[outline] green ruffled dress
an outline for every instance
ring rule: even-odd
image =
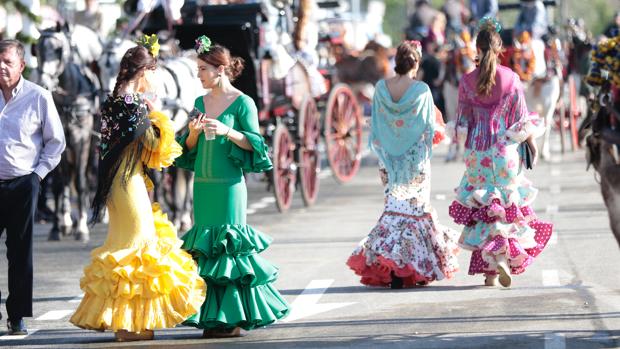
[[[248,330],[267,325],[287,315],[289,306],[272,284],[278,276],[278,269],[259,255],[273,241],[270,237],[246,224],[247,192],[243,172],[261,172],[273,168],[268,155],[268,148],[259,132],[257,110],[253,100],[245,95],[240,95],[217,119],[245,135],[253,148],[253,152],[242,149],[223,136],[216,136],[215,140],[208,141],[201,135],[196,147],[190,151],[184,146],[188,133],[178,138],[178,142],[183,146],[183,155],[176,159],[175,165],[195,172],[194,187],[194,226],[182,237],[183,243],[182,248],[192,254],[198,265],[198,272],[207,284],[207,297],[199,313],[186,320],[184,324],[203,329],[228,328],[239,327]],[[198,97],[194,105],[200,110],[204,111],[203,97]]]

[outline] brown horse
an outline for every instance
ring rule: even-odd
[[[601,93],[599,101],[596,105],[597,110],[593,113],[594,117],[592,121],[592,133],[586,138],[588,162],[593,165],[600,177],[600,183],[602,195],[609,214],[610,226],[620,246],[620,89],[612,89],[612,93]]]

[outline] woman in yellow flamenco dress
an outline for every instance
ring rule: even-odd
[[[117,341],[152,339],[154,329],[174,327],[198,311],[205,299],[206,287],[191,256],[180,248],[182,241],[177,238],[175,228],[155,203],[151,205],[147,190],[152,189],[152,183],[145,174],[145,166],[157,170],[171,165],[175,158],[182,154],[182,148],[175,142],[172,124],[168,117],[153,110],[152,102],[141,94],[150,87],[149,82],[156,66],[156,59],[149,47],[137,46],[128,50],[123,57],[114,92],[102,105],[101,144],[97,192],[93,201],[94,220],[99,218],[105,205],[109,213],[108,235],[103,245],[91,251],[92,261],[85,269],[80,284],[85,296],[69,321],[78,327],[100,331],[113,330]]]

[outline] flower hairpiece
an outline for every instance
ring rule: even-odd
[[[478,24],[479,30],[486,29],[491,29],[497,32],[498,34],[502,29],[502,27],[500,23],[496,18],[488,16],[486,16],[481,19],[480,20]]]
[[[146,48],[153,57],[157,57],[159,53],[160,48],[160,44],[159,44],[157,35],[155,34],[150,35],[150,36],[145,34],[137,39],[136,42],[137,44]]]
[[[421,41],[415,40],[409,40],[408,43],[412,45],[415,49],[417,53],[421,56],[422,56],[422,46],[420,42]]]
[[[212,45],[211,41],[207,36],[203,35],[202,35],[195,40],[195,49],[198,54],[209,52]]]

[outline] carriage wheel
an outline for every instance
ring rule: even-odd
[[[569,106],[568,115],[569,119],[571,142],[571,148],[574,152],[579,146],[577,121],[576,119],[580,114],[577,102],[577,96],[576,85],[573,76],[569,76],[568,82],[569,96]]]
[[[272,180],[277,207],[280,212],[285,212],[290,208],[295,187],[296,177],[296,167],[294,156],[295,145],[291,136],[287,128],[281,125],[277,125],[273,137],[273,161]]]
[[[560,99],[559,108],[559,125],[558,129],[560,134],[561,148],[561,153],[564,154],[566,150],[566,135],[565,131],[566,113],[565,97],[566,93],[562,92],[564,93]]]
[[[320,135],[320,122],[316,104],[312,97],[306,95],[300,109],[298,123],[298,134],[300,141],[300,145],[297,149],[297,154],[300,167],[298,172],[301,192],[303,201],[305,206],[310,206],[314,204],[318,195],[319,185],[319,179],[318,174],[320,170],[320,153],[318,147]]]
[[[362,127],[362,121],[361,110],[354,95],[349,87],[344,84],[338,84],[331,90],[327,103],[324,125],[324,130],[328,159],[333,174],[337,181],[344,183],[350,181],[359,169],[361,161]]]

